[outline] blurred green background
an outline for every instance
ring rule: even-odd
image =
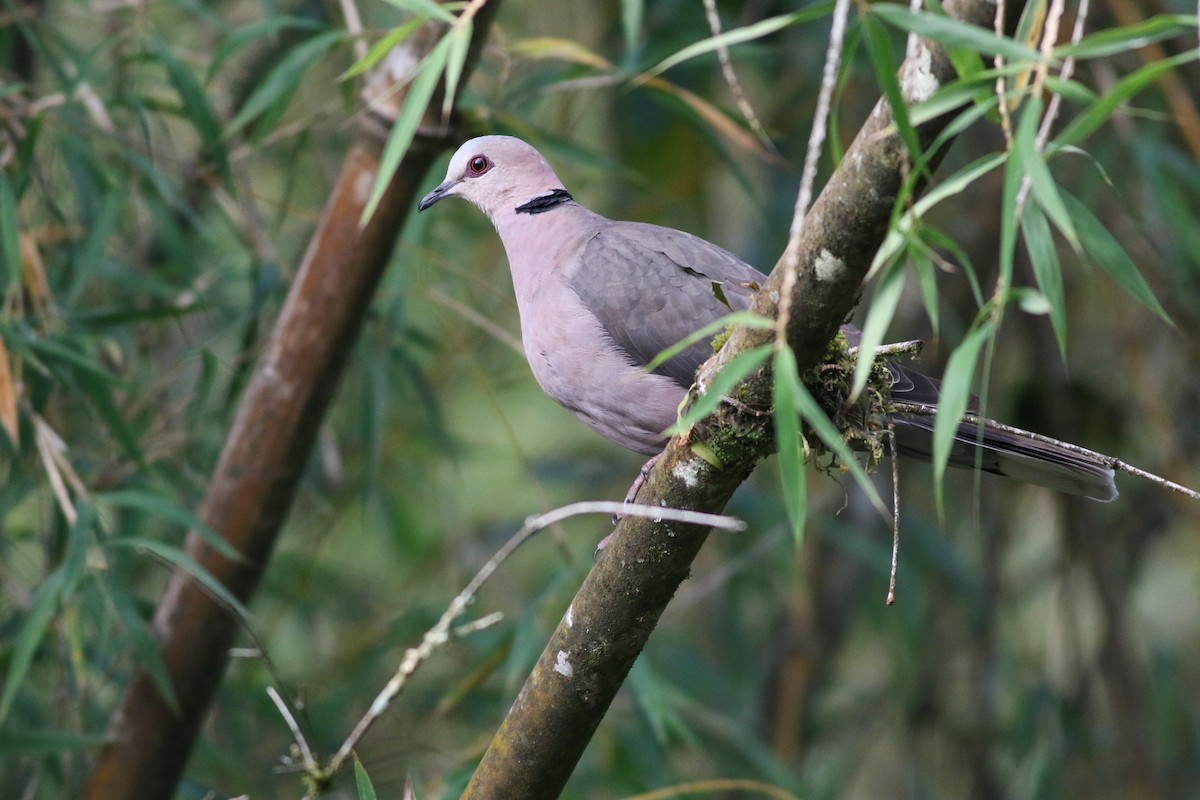
[[[151,4],[64,2],[9,4],[0,15],[0,235],[4,245],[2,337],[13,380],[18,443],[0,434],[0,797],[65,798],[78,793],[110,714],[147,645],[145,626],[169,569],[137,542],[180,546],[255,359],[281,304],[362,108],[355,82],[338,80],[355,59],[335,4],[171,1]],[[899,600],[884,607],[891,529],[849,484],[811,474],[807,538],[799,550],[791,539],[773,462],[765,462],[727,509],[750,523],[748,533],[713,535],[587,752],[564,796],[608,799],[718,777],[760,781],[802,798],[1171,798],[1200,796],[1200,505],[1133,478],[1118,476],[1121,499],[1107,506],[957,471],[948,478],[944,519],[938,519],[928,466],[902,463]],[[280,766],[291,736],[264,691],[271,684],[299,704],[309,740],[325,754],[335,749],[398,664],[464,583],[528,515],[581,499],[620,499],[642,460],[600,439],[541,394],[514,344],[520,333],[503,251],[486,218],[462,202],[408,220],[257,598],[252,618],[197,748],[179,797],[299,796],[300,784]],[[768,150],[748,131],[712,53],[669,70],[658,87],[628,79],[710,33],[700,2],[507,2],[462,99],[464,133],[514,132],[542,149],[579,202],[608,215],[694,231],[769,271],[785,243],[828,34],[828,15],[733,48],[736,76],[779,152]],[[1065,364],[1046,316],[1008,310],[986,377],[987,415],[1101,451],[1193,487],[1199,486],[1200,154],[1189,149],[1200,71],[1194,59],[1147,89],[1074,152],[1050,162],[1055,181],[1085,202],[1126,249],[1174,320],[1171,328],[1063,246],[1067,328]],[[608,519],[575,519],[527,544],[480,593],[471,613],[504,612],[502,624],[439,651],[358,750],[381,797],[397,797],[408,774],[422,797],[456,797],[582,578]],[[937,334],[910,279],[889,337],[926,339],[925,368],[936,373],[978,310],[959,259],[940,273]],[[927,218],[967,255],[985,292],[995,280],[1003,176],[994,172]],[[853,14],[830,138],[844,149],[880,93]],[[1195,44],[1191,36],[1080,63],[1078,80],[1100,95],[1137,68]],[[941,174],[1005,146],[998,126],[985,120],[959,137]],[[1129,24],[1127,14],[1189,10],[1184,4],[1106,1],[1091,9],[1089,31]],[[723,26],[734,29],[794,9],[784,3],[718,2]],[[391,4],[359,7],[372,38],[407,18]],[[607,69],[546,55],[547,36],[606,59]],[[53,477],[63,478],[72,512],[56,499]],[[1017,284],[1034,285],[1019,255]]]

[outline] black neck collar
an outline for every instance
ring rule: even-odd
[[[542,213],[574,200],[565,189],[560,188],[553,190],[546,194],[535,197],[515,208],[516,213],[537,214]]]

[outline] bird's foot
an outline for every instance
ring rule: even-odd
[[[629,489],[623,501],[625,505],[632,504],[651,471],[661,456],[661,453],[653,456],[645,462]],[[602,550],[606,547],[613,534],[609,533],[597,545],[593,554],[593,561],[597,558]],[[613,515],[611,521],[614,528],[624,516],[618,513]]]

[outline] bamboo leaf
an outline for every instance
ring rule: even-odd
[[[66,292],[70,299],[75,299],[87,285],[89,280],[103,269],[106,248],[127,210],[125,204],[129,195],[123,185],[119,185],[104,194],[89,217],[84,237],[80,244],[74,251],[72,259],[71,281]]]
[[[343,80],[358,76],[377,65],[391,50],[410,35],[424,23],[424,19],[413,19],[390,31],[371,46],[365,56],[353,64],[340,76]]]
[[[8,668],[3,689],[0,693],[0,724],[5,720],[17,693],[27,675],[37,648],[49,627],[60,602],[66,583],[62,567],[49,574],[49,576],[36,591],[31,601],[30,606],[12,642],[11,651],[7,658]]]
[[[774,423],[782,491],[796,547],[802,545],[805,527],[807,494],[805,463],[805,449],[801,437],[798,410],[798,395],[802,390],[794,355],[790,349],[785,347],[776,352],[773,368],[773,393],[775,412]]]
[[[391,5],[401,10],[423,19],[433,19],[448,24],[453,24],[457,20],[448,8],[449,4],[440,4],[431,0],[385,0]]]
[[[903,290],[905,281],[904,262],[897,260],[892,263],[881,278],[863,326],[851,387],[851,403],[865,388],[875,361],[875,350],[882,342],[885,334],[892,320]]]
[[[953,352],[948,360],[941,384],[937,413],[934,427],[932,460],[935,478],[938,508],[942,507],[944,477],[951,449],[960,423],[969,403],[980,352],[984,343],[994,334],[990,324],[982,324],[974,328]]]
[[[195,533],[218,552],[227,558],[237,561],[243,560],[243,556],[205,522],[189,510],[173,503],[164,496],[136,489],[105,492],[94,497],[97,503],[106,503],[114,507],[139,511],[174,522]]]
[[[232,190],[232,173],[220,123],[211,106],[207,95],[190,70],[166,47],[156,43],[152,47],[153,54],[166,70],[168,78],[179,97],[182,114],[189,120],[200,138],[204,154],[214,165],[225,186]]]
[[[674,425],[666,431],[664,435],[671,436],[687,431],[713,411],[739,382],[760,367],[770,354],[771,344],[759,346],[739,354],[724,367],[706,390]]]
[[[227,138],[235,135],[252,122],[267,114],[270,109],[283,107],[299,86],[309,69],[330,49],[344,38],[343,32],[334,30],[318,34],[293,47],[267,74],[246,100],[225,132]],[[267,130],[258,130],[256,136],[263,136]]]
[[[354,759],[354,770],[356,787],[358,800],[377,800],[377,795],[367,772],[356,753]]]
[[[399,114],[390,132],[380,160],[380,167],[361,219],[364,224],[372,216],[411,142],[433,95],[445,67],[449,51],[451,38],[444,35],[422,62],[410,85]]]
[[[136,605],[136,599],[125,592],[118,589],[107,594],[114,610],[124,626],[126,634],[139,664],[149,675],[171,710],[176,713],[182,713],[168,670],[149,626]]]
[[[621,23],[624,42],[626,51],[632,53],[638,48],[642,39],[642,30],[644,15],[644,0],[621,0]]]
[[[879,3],[871,5],[871,11],[889,24],[902,30],[915,33],[950,47],[963,48],[988,56],[1003,55],[1007,60],[1029,64],[1041,61],[1041,54],[1035,49],[1009,38],[997,36],[993,31],[942,15],[925,12],[913,12],[909,7],[891,3]]]
[[[1194,15],[1161,14],[1136,23],[1104,29],[1088,35],[1075,44],[1068,43],[1055,48],[1054,55],[1059,58],[1092,59],[1106,57],[1142,48],[1147,44],[1187,34],[1195,35],[1199,18]]]
[[[1194,48],[1183,53],[1149,64],[1122,78],[1102,95],[1097,102],[1073,119],[1054,140],[1055,148],[1077,144],[1107,122],[1119,108],[1156,81],[1162,75],[1184,64],[1196,62],[1200,49]]]
[[[204,78],[204,83],[209,83],[225,62],[244,48],[261,38],[274,35],[289,28],[297,28],[317,30],[325,27],[318,21],[308,18],[293,16],[280,16],[269,18],[234,30],[222,41],[215,51]]]
[[[3,689],[0,693],[0,725],[5,720],[15,698],[29,671],[38,648],[64,599],[70,594],[84,569],[86,552],[86,531],[92,524],[94,517],[90,504],[81,502],[76,505],[78,516],[68,535],[66,552],[60,564],[37,589],[12,643],[7,659],[8,669]]]
[[[857,484],[877,511],[884,517],[890,517],[888,510],[866,471],[852,452],[839,431],[809,392],[801,383],[795,396],[797,413],[816,433],[823,443],[849,471]]]
[[[642,369],[647,372],[652,372],[667,361],[699,342],[713,339],[719,333],[730,327],[737,326],[760,329],[771,329],[774,325],[773,321],[748,311],[730,312],[718,319],[701,327],[685,338],[660,352]]]
[[[537,37],[519,40],[512,45],[513,52],[531,59],[554,59],[589,67],[605,73],[614,69],[612,63],[574,40],[554,37]]]
[[[1023,110],[1020,122],[1014,137],[1014,143],[1019,155],[1024,174],[1028,176],[1032,193],[1047,216],[1064,236],[1074,249],[1079,250],[1078,238],[1054,180],[1049,170],[1045,154],[1038,151],[1036,143],[1037,127],[1041,119],[1042,103],[1040,98],[1032,98]],[[1012,232],[1015,238],[1015,227]]]
[[[746,26],[729,30],[694,43],[683,48],[660,62],[640,76],[641,80],[659,75],[669,69],[695,57],[767,36],[787,27],[826,16],[832,7],[831,2],[821,2],[804,10],[777,16]]]
[[[6,290],[11,283],[19,281],[21,273],[20,227],[17,198],[6,170],[0,170],[0,293]]]
[[[108,539],[104,546],[109,549],[132,549],[144,551],[153,555],[167,563],[183,570],[195,579],[217,599],[244,620],[252,619],[250,613],[240,601],[202,565],[181,549],[158,541],[141,537],[121,537]]]
[[[466,62],[473,29],[473,24],[469,20],[464,24],[456,27],[447,35],[450,40],[445,67],[444,94],[442,110],[443,115],[448,117],[452,110],[459,82]]]
[[[891,109],[894,123],[897,131],[913,159],[920,158],[921,146],[908,114],[908,108],[902,93],[898,77],[898,65],[893,52],[889,35],[879,20],[871,15],[866,15],[862,20],[864,41],[878,82]]]
[[[1117,240],[1083,203],[1076,198],[1064,192],[1062,196],[1073,223],[1078,230],[1083,251],[1120,286],[1135,299],[1154,313],[1169,325],[1174,325],[1168,314],[1157,300],[1141,273]]]
[[[44,729],[28,730],[16,730],[0,731],[0,754],[8,757],[60,755],[69,752],[87,750],[97,748],[107,740],[103,734],[90,734],[58,729]]]
[[[1035,278],[1048,307],[1048,311],[1061,356],[1066,359],[1066,309],[1061,266],[1048,222],[1036,204],[1030,203],[1025,210],[1021,226],[1026,247]]]

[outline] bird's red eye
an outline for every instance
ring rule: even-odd
[[[468,170],[469,174],[477,176],[486,172],[492,165],[489,159],[483,155],[475,155],[468,163]]]

